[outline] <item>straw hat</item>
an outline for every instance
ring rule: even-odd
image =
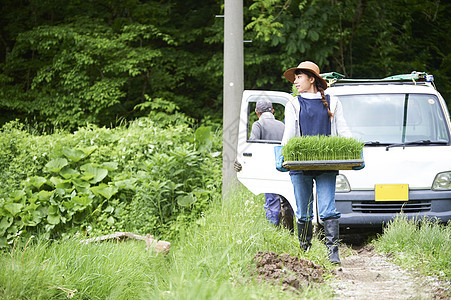
[[[300,63],[297,67],[288,69],[284,73],[285,78],[291,82],[292,83],[294,83],[296,70],[304,70],[309,71],[314,74],[316,78],[321,85],[324,90],[328,88],[327,83],[319,74],[320,74],[320,70],[318,66],[314,63],[310,61],[305,61]]]

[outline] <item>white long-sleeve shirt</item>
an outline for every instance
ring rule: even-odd
[[[284,134],[282,140],[282,145],[286,144],[291,137],[300,136],[299,117],[299,113],[300,107],[299,102],[297,96],[295,96],[286,104],[285,109],[285,129]],[[341,103],[336,96],[330,96],[330,109],[333,114],[331,121],[331,135],[334,136],[353,137],[347,125],[343,115],[343,111]],[[301,93],[301,97],[309,99],[320,99],[321,97],[320,91],[317,93]]]

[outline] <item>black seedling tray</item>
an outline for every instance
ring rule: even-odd
[[[364,163],[364,159],[356,159],[352,160],[330,160],[308,161],[287,161],[283,162],[283,167],[290,170],[350,170],[354,167],[360,166]]]

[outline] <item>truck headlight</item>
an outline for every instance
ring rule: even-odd
[[[341,174],[338,174],[336,178],[336,192],[350,192],[350,186],[348,181],[345,175]]]
[[[451,171],[446,171],[448,172],[442,172],[437,174],[433,182],[432,186],[432,190],[440,191],[447,190],[451,190]]]

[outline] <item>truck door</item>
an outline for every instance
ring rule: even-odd
[[[253,193],[257,195],[263,193],[275,193],[284,196],[290,203],[293,209],[296,208],[293,189],[288,172],[280,172],[275,169],[275,165],[274,146],[280,145],[280,141],[262,140],[249,140],[251,130],[253,122],[258,120],[255,111],[256,101],[271,101],[273,104],[275,118],[283,122],[285,105],[292,97],[290,94],[282,92],[266,91],[253,91],[247,90],[243,92],[240,113],[240,119],[237,150],[237,160],[242,164],[242,170],[237,173],[238,180]]]

